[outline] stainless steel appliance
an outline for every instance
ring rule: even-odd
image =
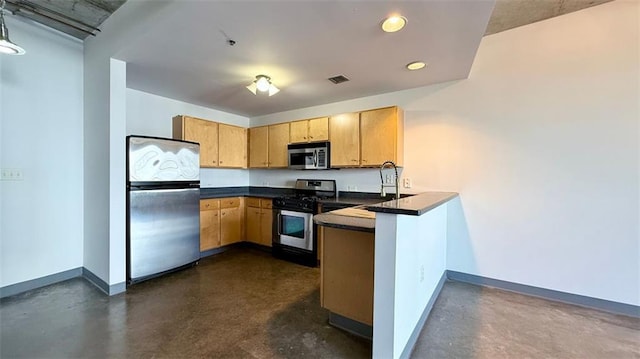
[[[167,272],[191,265],[199,260],[199,200],[200,194],[199,183],[199,143],[160,138],[137,136],[127,136],[127,279],[129,284],[151,278]]]
[[[288,167],[291,169],[330,169],[330,144],[327,140],[322,142],[302,143],[288,144]]]
[[[272,251],[275,257],[314,267],[317,266],[317,226],[313,222],[313,215],[318,213],[318,200],[335,198],[337,193],[335,180],[297,179],[295,187],[296,191],[295,195],[275,198],[273,202],[273,236]]]

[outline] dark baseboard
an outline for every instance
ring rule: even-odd
[[[112,285],[107,284],[106,282],[101,279],[91,271],[83,267],[82,270],[82,277],[89,282],[94,285],[98,288],[103,292],[109,296],[118,294],[126,291],[126,282],[123,282]]]
[[[634,317],[640,317],[640,306],[633,305],[606,300],[537,287],[521,284],[495,279],[459,272],[447,270],[447,278],[451,280],[468,283],[476,285],[491,287],[536,297],[590,308],[604,311],[616,314]]]
[[[413,331],[400,356],[400,358],[409,358],[413,350],[421,332],[438,297],[442,289],[447,278],[446,271],[442,275],[438,283],[425,308],[418,322],[414,328]]]
[[[364,323],[348,318],[332,312],[329,312],[329,317],[328,321],[330,325],[334,326],[357,336],[361,337],[365,339],[372,340],[373,334],[373,327]]]
[[[15,295],[54,284],[78,277],[82,277],[89,282],[108,295],[114,295],[126,291],[126,283],[124,282],[112,285],[109,285],[86,268],[82,267],[78,267],[73,269],[34,279],[18,283],[0,288],[0,298],[3,298]]]
[[[10,285],[0,288],[0,298],[4,298],[32,290],[81,276],[83,267],[76,268],[57,273],[34,279]]]

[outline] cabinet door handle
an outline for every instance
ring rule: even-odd
[[[303,139],[306,139],[306,136],[303,136]]]
[[[357,162],[357,160],[355,159],[350,160],[353,162]]]
[[[313,136],[309,136],[310,139],[313,139]]]
[[[363,159],[362,162],[367,162],[367,160],[365,159]]]
[[[224,162],[222,161],[218,162],[221,164]]]

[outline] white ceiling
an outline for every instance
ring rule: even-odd
[[[170,4],[169,16],[143,20],[145,31],[135,42],[127,44],[117,57],[127,62],[127,84],[130,88],[250,117],[416,87],[458,79],[466,78],[493,9],[494,1],[483,0],[411,1],[285,1],[264,0],[260,1],[178,1]],[[258,74],[270,75],[281,92],[271,97],[255,96],[245,88]],[[389,14],[399,12],[408,18],[408,25],[398,33],[383,33],[380,28],[381,21]],[[424,70],[410,72],[404,65],[420,59],[430,64]],[[342,74],[352,80],[338,85],[331,84],[327,78]],[[236,41],[235,46],[228,46],[228,37]]]

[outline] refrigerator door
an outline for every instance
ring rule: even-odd
[[[128,221],[129,227],[128,250],[128,276],[131,283],[138,280],[192,263],[198,260],[200,256],[199,247],[200,234],[199,211],[199,188],[192,189],[163,189],[130,191]]]
[[[127,145],[128,151],[128,182],[190,182],[199,181],[199,144],[190,142],[169,139],[135,136],[129,136]]]

